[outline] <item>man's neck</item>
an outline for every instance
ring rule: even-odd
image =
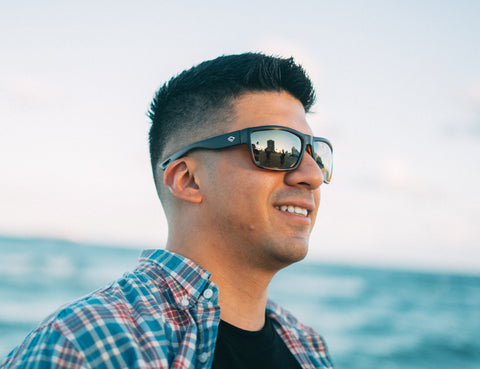
[[[182,246],[176,247],[171,244],[167,244],[167,249],[189,258],[203,268],[211,273],[211,281],[215,283],[219,290],[219,304],[221,311],[221,319],[241,329],[253,331],[259,330],[263,327],[265,320],[265,314],[268,292],[268,287],[276,271],[266,271],[260,268],[248,267],[248,263],[238,258],[227,257],[219,252],[212,253],[208,251],[208,247],[201,247],[197,244],[195,248],[183,247]],[[202,249],[202,253],[197,251]]]
[[[268,287],[273,275],[270,276],[266,275],[261,276],[260,273],[244,272],[240,272],[224,274],[212,272],[211,280],[219,287],[219,303],[221,311],[221,319],[237,327],[245,330],[254,331],[260,330],[264,326],[265,320],[265,312],[268,294]]]

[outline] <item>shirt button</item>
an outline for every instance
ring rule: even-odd
[[[199,360],[202,364],[203,363],[207,362],[209,356],[208,353],[203,353],[199,356]]]
[[[184,297],[181,301],[181,305],[185,307],[187,307],[189,304],[189,300],[185,298]]]
[[[203,297],[207,299],[210,299],[213,295],[214,294],[212,289],[208,288],[203,292]]]

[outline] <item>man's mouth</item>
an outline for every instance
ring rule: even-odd
[[[307,217],[308,215],[308,210],[302,207],[291,205],[282,205],[280,206],[275,206],[275,208],[281,211],[288,212],[293,214]]]

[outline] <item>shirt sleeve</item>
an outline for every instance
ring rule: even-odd
[[[12,351],[7,357],[4,363],[0,364],[1,369],[58,369],[92,369],[85,361],[84,355],[74,347],[74,346],[68,339],[52,326],[45,326],[36,330],[29,335],[22,344]]]

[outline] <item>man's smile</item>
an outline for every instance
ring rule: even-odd
[[[275,208],[281,211],[303,216],[307,217],[309,212],[306,208],[301,207],[293,205],[284,205],[280,206],[275,206]]]

